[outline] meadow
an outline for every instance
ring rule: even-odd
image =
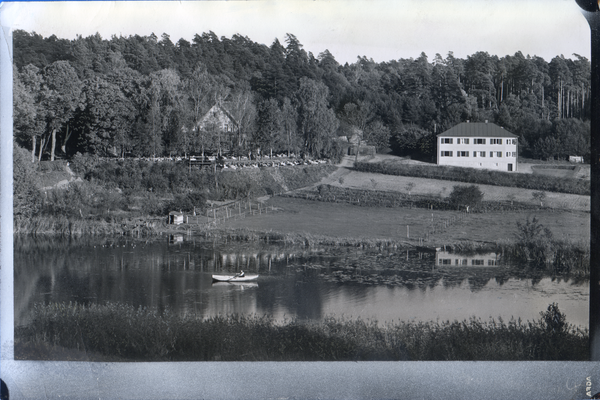
[[[356,171],[364,172],[403,176],[408,176],[468,183],[481,184],[536,190],[585,195],[590,195],[590,181],[583,179],[571,179],[564,174],[549,173],[553,168],[556,172],[560,167],[555,166],[551,167],[545,166],[548,174],[529,174],[507,173],[499,171],[481,170],[472,168],[441,166],[436,165],[381,162],[356,162],[355,167]]]
[[[269,199],[266,203],[282,211],[243,219],[231,219],[219,226],[223,228],[286,233],[297,233],[328,236],[337,238],[384,239],[415,245],[423,244],[436,247],[467,241],[486,243],[510,242],[515,240],[518,232],[517,222],[536,217],[543,226],[551,230],[555,238],[578,242],[589,242],[590,228],[589,213],[579,212],[553,211],[549,209],[528,210],[515,212],[504,212],[466,213],[459,211],[415,208],[363,207],[359,205],[325,202],[278,196]],[[440,226],[439,221],[452,221],[454,217],[454,222],[450,222],[430,235],[432,225]]]

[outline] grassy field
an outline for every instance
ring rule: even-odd
[[[589,196],[583,196],[547,192],[544,201],[544,207],[554,207],[554,211],[546,208],[533,212],[495,212],[467,215],[459,221],[432,235],[428,235],[433,224],[444,220],[448,221],[462,214],[454,211],[442,211],[422,209],[366,207],[337,203],[326,203],[315,201],[277,197],[270,198],[267,203],[282,210],[277,213],[252,217],[242,220],[228,221],[223,227],[287,233],[299,232],[325,236],[378,239],[389,239],[416,244],[420,244],[420,238],[426,238],[428,245],[442,245],[465,241],[495,242],[515,239],[517,224],[535,216],[541,224],[550,229],[556,239],[589,242],[590,233]],[[451,193],[454,182],[359,172],[350,169],[354,159],[348,156],[336,171],[316,184],[328,184],[346,188],[407,193],[410,185],[411,195],[438,196],[445,197]],[[511,201],[540,205],[532,196],[534,191],[485,185],[478,185],[484,194],[484,201]]]
[[[443,211],[419,209],[367,207],[280,197],[273,197],[266,202],[280,209],[279,212],[236,220],[231,220],[220,226],[230,228],[242,228],[259,231],[273,231],[285,233],[301,232],[316,235],[377,239],[391,239],[419,245],[419,238],[425,237],[433,222],[443,221],[462,214],[454,211]],[[568,239],[578,241],[589,241],[590,229],[589,213],[579,212],[554,212],[545,210],[532,213],[498,213],[468,214],[460,221],[451,225],[443,231],[430,235],[428,245],[441,245],[470,240],[474,241],[495,242],[503,240],[514,240],[517,230],[517,221],[524,221],[528,217],[537,217],[541,224],[550,229],[557,239]],[[407,224],[410,237],[407,238]]]
[[[340,169],[325,183],[347,187],[366,189],[373,188],[374,183],[377,190],[384,190],[397,191],[407,193],[407,184],[414,183],[411,193],[446,197],[450,193],[454,185],[460,185],[465,183],[442,180],[375,174],[367,174],[350,169],[353,159],[346,158]],[[568,178],[590,180],[590,170],[589,165],[575,165],[568,163],[536,163],[529,159],[527,163],[519,163],[518,174],[545,175],[560,178]],[[484,195],[484,200],[491,201],[513,201],[534,203],[533,193],[537,191],[513,187],[502,187],[478,184]],[[590,211],[590,203],[589,196],[585,196],[561,193],[546,192],[545,206],[563,209],[585,211]],[[389,155],[378,155],[369,159],[365,158],[358,161],[373,163],[384,163],[392,166],[398,164],[435,165]],[[338,181],[341,176],[343,181]]]

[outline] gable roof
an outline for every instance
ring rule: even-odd
[[[497,137],[518,138],[513,134],[493,123],[469,122],[463,122],[436,136],[439,137]]]
[[[236,125],[238,125],[238,124],[234,117],[230,114],[228,110],[219,103],[215,103],[210,109],[202,118],[199,122],[198,125],[199,125],[205,122],[210,118],[213,113],[217,113],[218,112],[223,115],[232,122]]]

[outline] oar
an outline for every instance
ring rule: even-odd
[[[227,280],[227,282],[228,282],[237,277],[242,276],[239,274],[240,273],[236,274]]]

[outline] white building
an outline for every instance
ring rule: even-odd
[[[492,123],[472,123],[466,122],[459,124],[437,136],[437,165],[444,165],[516,172],[518,164],[518,141],[517,136]]]

